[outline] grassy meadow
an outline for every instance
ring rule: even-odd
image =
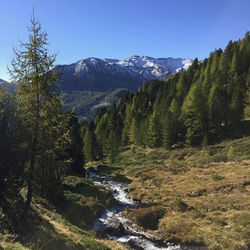
[[[59,249],[63,250],[74,249],[82,249],[105,250],[111,249],[124,250],[129,248],[119,243],[98,237],[95,232],[91,230],[91,226],[96,218],[102,214],[107,206],[111,206],[115,203],[113,197],[109,191],[103,187],[94,185],[91,179],[72,176],[68,176],[64,178],[64,199],[56,206],[39,197],[35,197],[32,205],[31,220],[22,231],[19,235],[6,234],[4,230],[4,221],[0,220],[2,226],[0,230],[0,249],[16,250],[41,249],[52,250]],[[22,238],[22,233],[26,236]],[[24,189],[24,194],[26,193]]]
[[[145,148],[133,145],[129,146],[121,152],[113,164],[106,163],[102,170],[103,174],[110,174],[118,180],[130,180],[129,191],[132,198],[141,202],[141,207],[134,209],[126,209],[126,213],[141,229],[146,230],[163,238],[166,242],[170,241],[183,244],[187,246],[204,246],[209,249],[249,249],[250,243],[250,148],[249,123],[247,122],[243,125],[246,136],[240,137],[239,132],[232,134],[231,139],[221,138],[221,142],[198,148],[178,148],[171,150]]]

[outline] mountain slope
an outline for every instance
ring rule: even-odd
[[[155,58],[144,56],[132,56],[132,57],[120,60],[116,59],[110,59],[88,58],[69,65],[60,65],[55,68],[61,72],[60,90],[67,93],[64,99],[66,109],[71,110],[75,106],[75,111],[81,119],[87,119],[92,117],[98,107],[110,106],[113,103],[126,91],[135,91],[142,85],[143,81],[150,81],[155,79],[159,79],[163,80],[169,78],[170,75],[180,71],[182,69],[186,70],[192,64],[192,60],[179,58]]]
[[[61,65],[56,68],[62,72],[61,79],[62,81],[61,88],[66,91],[79,90],[88,90],[95,91],[106,90],[112,88],[126,88],[130,90],[137,90],[141,85],[143,81],[150,81],[156,79],[161,79],[159,80],[167,79],[170,75],[179,71],[183,68],[186,69],[192,64],[192,60],[188,59],[175,58],[155,58],[143,56],[144,57],[136,56],[132,56],[132,57],[120,60],[114,59],[110,59],[88,58],[69,65]]]
[[[2,79],[0,79],[0,84],[7,84],[7,82]]]

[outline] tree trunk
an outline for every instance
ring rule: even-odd
[[[38,84],[37,85],[37,89],[36,100],[37,104],[36,119],[34,135],[34,139],[32,144],[31,156],[29,173],[28,182],[27,180],[28,186],[27,198],[26,200],[25,209],[24,214],[25,212],[25,217],[27,218],[28,211],[29,211],[32,199],[33,191],[33,183],[32,185],[33,180],[33,176],[35,163],[37,152],[37,147],[39,128],[39,105],[40,97],[39,93]]]
[[[38,124],[36,124],[36,128],[35,135],[34,139],[33,144],[31,155],[30,165],[28,181],[27,180],[28,185],[28,189],[26,201],[25,208],[25,217],[26,217],[30,208],[31,203],[32,199],[33,189],[33,183],[32,185],[33,179],[34,168],[36,157],[37,140],[38,134]]]

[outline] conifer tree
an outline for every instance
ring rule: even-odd
[[[188,145],[198,144],[200,143],[199,139],[201,139],[201,135],[204,131],[206,127],[206,116],[202,93],[199,82],[195,82],[197,83],[194,83],[189,92],[186,98],[182,108],[182,116],[184,120],[184,123],[187,129],[186,137],[186,141]]]
[[[70,165],[71,169],[74,174],[85,175],[85,172],[83,167],[84,163],[83,144],[83,142],[80,131],[80,125],[78,124],[78,120],[77,116],[73,113],[71,118],[69,122],[71,123],[69,124],[70,130],[70,144],[68,150],[67,148],[67,152],[69,155],[68,159],[69,158],[71,159],[71,163]]]
[[[122,132],[122,143],[123,145],[127,145],[129,141],[129,132],[132,120],[132,113],[131,106],[129,103],[126,107],[126,110],[124,122],[124,126]]]
[[[22,131],[18,121],[15,117],[15,101],[13,96],[9,92],[9,87],[0,84],[0,207],[7,218],[8,222],[12,222],[16,223],[19,221],[13,221],[18,214],[16,210],[15,203],[20,197],[19,192],[23,185],[24,166],[23,161],[23,155],[21,150],[18,150],[18,146],[20,142],[20,138],[19,133]]]
[[[65,148],[68,142],[68,126],[68,117],[62,109],[62,104],[61,97],[54,93],[55,84],[58,79],[58,72],[52,70],[57,56],[49,54],[47,47],[47,34],[41,31],[41,25],[32,14],[31,25],[28,29],[29,33],[29,41],[20,45],[20,50],[14,48],[14,53],[15,57],[12,61],[9,71],[13,80],[17,83],[17,113],[25,133],[25,137],[21,145],[28,152],[26,160],[27,174],[27,185],[28,189],[25,210],[26,215],[28,211],[32,200],[34,184],[37,179],[41,186],[39,191],[46,195],[53,195],[58,188],[54,187],[60,183],[60,177],[64,170],[65,166],[65,162],[63,157]]]
[[[95,133],[94,134],[95,127],[94,123],[91,121],[88,126],[88,128],[85,134],[84,139],[84,154],[86,161],[92,161],[96,160],[98,153],[98,145]]]
[[[171,149],[170,148],[174,141],[175,130],[174,128],[176,124],[173,124],[173,115],[171,111],[167,111],[164,117],[163,118],[162,130],[163,138],[163,147],[167,149]]]
[[[149,123],[148,134],[148,145],[151,147],[158,147],[160,146],[162,141],[161,134],[160,124],[158,118],[157,113],[155,110],[151,116]]]

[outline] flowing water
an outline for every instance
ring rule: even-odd
[[[92,175],[93,182],[96,184],[102,185],[106,187],[111,190],[114,197],[116,199],[117,205],[112,208],[105,211],[102,216],[95,221],[93,228],[95,231],[99,230],[105,232],[109,239],[115,240],[129,245],[132,249],[141,250],[143,249],[148,250],[170,250],[181,249],[180,246],[173,246],[163,247],[159,245],[160,239],[155,236],[139,230],[124,216],[123,212],[126,207],[137,207],[139,204],[130,199],[127,191],[129,186],[125,183],[113,181],[111,177],[101,176],[94,170],[91,171],[87,172]]]

